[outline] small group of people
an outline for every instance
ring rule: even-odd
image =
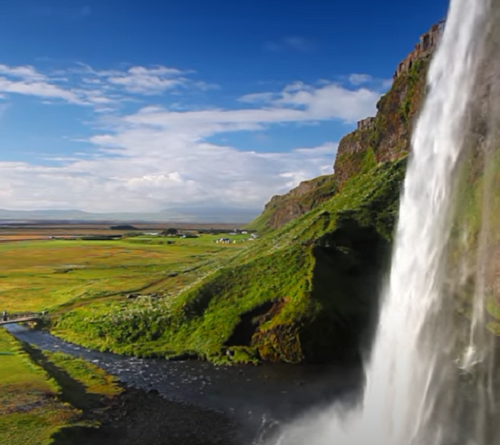
[[[2,321],[8,321],[8,315],[7,311],[4,310],[2,314]]]

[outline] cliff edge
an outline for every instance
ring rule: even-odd
[[[283,226],[294,219],[306,213],[334,196],[348,180],[368,171],[381,162],[398,160],[406,156],[410,149],[410,140],[412,125],[421,106],[425,91],[427,69],[443,29],[443,23],[439,23],[423,34],[411,53],[399,64],[394,74],[392,87],[382,96],[377,105],[377,114],[373,117],[368,117],[358,122],[357,129],[343,138],[340,142],[332,174],[306,181],[286,194],[273,197],[266,205],[263,213],[248,225],[249,228],[265,233]]]

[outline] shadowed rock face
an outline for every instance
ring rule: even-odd
[[[361,226],[357,220],[347,218],[339,223],[336,230],[324,234],[309,247],[314,260],[311,279],[310,303],[318,307],[317,311],[294,321],[284,324],[279,323],[271,327],[258,327],[252,338],[252,345],[257,348],[261,359],[273,362],[284,361],[290,363],[325,363],[334,360],[350,361],[360,359],[359,354],[370,335],[375,315],[378,311],[378,300],[381,272],[384,268],[390,250],[388,241],[373,226]],[[286,299],[273,305],[263,322],[270,320],[290,303]]]

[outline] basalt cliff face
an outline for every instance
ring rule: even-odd
[[[348,180],[381,162],[398,160],[406,156],[409,152],[412,127],[425,95],[426,75],[432,55],[437,46],[442,29],[442,25],[434,25],[429,32],[421,36],[420,41],[413,50],[398,67],[394,75],[392,88],[382,96],[377,105],[377,113],[375,117],[370,117],[359,122],[356,130],[343,138],[340,142],[338,152],[334,166],[335,175],[340,189]]]
[[[381,162],[399,160],[409,153],[412,124],[421,106],[425,91],[426,75],[432,55],[436,48],[444,25],[440,23],[421,36],[413,51],[399,64],[393,78],[393,85],[387,93],[383,95],[377,105],[377,113],[375,117],[369,117],[358,122],[357,129],[343,138],[340,142],[334,168],[334,174],[321,177],[304,182],[288,193],[280,196],[274,196],[265,207],[264,213],[251,223],[249,227],[265,232],[281,227],[293,219],[306,213],[329,199],[339,191],[348,180],[368,171]]]

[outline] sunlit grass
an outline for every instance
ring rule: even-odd
[[[78,411],[56,399],[59,387],[43,370],[33,364],[26,353],[21,348],[18,342],[3,330],[0,329],[0,388],[0,443],[11,445],[37,445],[48,443],[51,435],[60,428],[69,424],[79,415]]]
[[[103,397],[109,398],[118,395],[122,390],[115,379],[96,366],[81,359],[58,353],[46,353],[27,346],[23,349],[20,343],[4,330],[0,328],[0,443],[8,445],[43,445],[51,443],[51,436],[62,428],[96,424],[82,417],[82,410],[98,408]]]
[[[221,246],[213,242],[218,236],[206,235],[199,238],[190,239],[148,238],[131,238],[122,240],[106,241],[55,240],[45,241],[30,241],[0,244],[0,309],[12,312],[21,311],[38,311],[50,309],[80,299],[90,299],[137,291],[150,286],[156,289],[177,285],[176,279],[159,286],[164,278],[173,273],[183,273],[187,269],[215,259],[221,259],[246,245],[241,243]]]

